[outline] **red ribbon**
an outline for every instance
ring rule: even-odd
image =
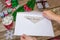
[[[31,11],[33,9],[29,8],[25,3],[24,7],[24,10],[27,11]]]

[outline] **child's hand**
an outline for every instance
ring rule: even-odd
[[[19,38],[22,40],[38,40],[35,38],[33,38],[26,35],[23,35]]]
[[[57,15],[50,10],[46,10],[48,11],[43,11],[43,16],[51,20],[55,20],[55,19]]]

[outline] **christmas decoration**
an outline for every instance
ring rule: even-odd
[[[37,2],[37,5],[40,10],[41,9],[45,9],[49,7],[49,6],[46,0],[40,0],[35,2]]]
[[[17,10],[13,12],[13,16],[15,22],[16,19],[16,16],[17,12],[22,12],[29,11],[33,10],[35,6],[36,0],[29,0],[26,4],[25,6],[25,3],[22,7],[21,5],[18,9],[15,9]]]
[[[13,36],[13,30],[10,29],[13,27],[13,16],[9,15],[5,17],[2,19],[2,22],[4,26],[7,30],[6,35],[5,33],[6,39],[7,40],[11,40]]]
[[[12,8],[14,8],[18,6],[18,1],[16,0],[11,0],[12,6]]]
[[[6,16],[9,16],[7,15],[11,14],[12,10],[11,7],[10,9],[2,10],[4,11],[0,12],[0,17],[3,18]]]
[[[5,35],[4,35],[6,38],[6,40],[10,40],[13,39],[13,30],[9,30],[11,31],[7,31]]]
[[[5,17],[3,12],[0,12],[0,17],[3,18]]]
[[[7,10],[5,10],[3,11],[4,15],[4,16],[8,16],[8,14]]]
[[[11,6],[12,8],[11,1],[12,0],[5,0],[5,3],[6,7],[10,8]]]
[[[29,8],[25,3],[24,7],[24,10],[27,11],[31,11],[33,9]]]
[[[10,30],[12,28],[13,24],[13,18],[10,14],[9,16],[6,16],[6,17],[2,19],[2,22],[6,29],[7,27],[7,30]]]
[[[11,14],[13,9],[12,8],[8,8],[7,10],[8,14]]]

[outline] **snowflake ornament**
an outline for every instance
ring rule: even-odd
[[[6,39],[6,40],[11,39],[13,39],[13,30],[8,30],[10,31],[7,31],[5,35]]]

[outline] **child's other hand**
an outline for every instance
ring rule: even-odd
[[[22,40],[36,40],[38,39],[25,35],[23,35],[19,38]]]
[[[47,19],[54,20],[55,20],[55,19],[57,15],[50,10],[45,10],[47,11],[43,11],[43,16],[47,18]]]

